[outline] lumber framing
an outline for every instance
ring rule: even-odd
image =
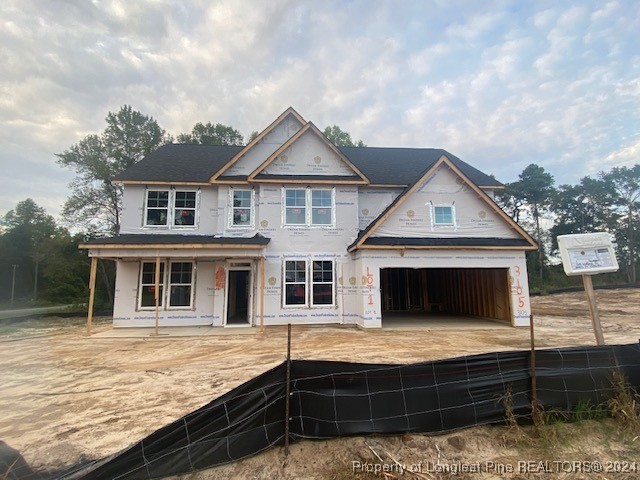
[[[95,295],[95,285],[98,257],[91,257],[90,275],[89,284],[89,292],[90,290],[89,301],[87,319],[86,334],[88,337],[91,333],[94,305]]]

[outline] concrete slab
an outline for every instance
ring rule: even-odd
[[[383,318],[382,323],[383,329],[461,329],[465,330],[480,329],[509,329],[513,328],[511,324],[504,321],[488,318],[457,314],[431,313],[421,313],[391,312],[383,314]]]
[[[128,328],[112,328],[108,330],[92,334],[91,338],[140,338],[144,337],[155,338],[180,337],[203,336],[236,335],[250,335],[259,333],[259,327],[239,326],[235,327],[190,326],[192,327],[160,327],[158,330],[158,337],[155,336],[155,329],[151,327],[140,328],[136,327]]]

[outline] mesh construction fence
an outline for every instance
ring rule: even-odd
[[[290,440],[327,438],[360,434],[419,432],[440,433],[477,425],[506,422],[504,400],[508,394],[515,418],[531,418],[531,351],[511,351],[492,353],[407,365],[360,364],[341,362],[293,360],[291,364],[290,395]],[[58,476],[67,479],[146,479],[178,474],[232,462],[284,443],[287,379],[285,362],[223,395],[210,403],[164,427],[119,453]],[[537,397],[541,407],[570,412],[579,403],[601,404],[614,394],[613,372],[621,372],[631,388],[640,391],[640,344],[536,350]]]

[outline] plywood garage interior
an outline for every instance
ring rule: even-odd
[[[427,317],[431,313],[473,316],[511,322],[508,268],[423,268],[419,269],[403,268],[386,268],[381,270],[383,325],[385,313],[404,312],[425,313]]]

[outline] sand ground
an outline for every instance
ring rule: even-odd
[[[264,334],[240,332],[235,334],[166,338],[106,338],[84,336],[83,319],[47,319],[22,323],[19,328],[0,330],[0,438],[21,452],[32,468],[57,469],[74,463],[80,458],[98,458],[114,453],[284,360],[286,353],[286,327],[269,327]],[[511,433],[500,427],[480,427],[459,433],[433,437],[420,435],[339,439],[325,442],[301,442],[293,446],[291,456],[284,458],[279,448],[241,462],[190,475],[183,478],[335,478],[368,477],[366,472],[353,470],[351,460],[373,458],[373,450],[386,459],[399,456],[420,460],[508,461],[515,465],[520,457]],[[493,351],[530,348],[529,328],[470,328],[450,326],[368,331],[345,326],[293,327],[292,358],[362,362],[407,363]],[[595,344],[584,293],[571,293],[532,298],[537,348]],[[640,289],[597,291],[605,340],[609,344],[634,342],[640,340]],[[640,439],[612,433],[618,427],[606,422],[604,426],[587,424],[573,429],[571,444],[579,444],[591,431],[593,438],[575,455],[634,459],[640,462]],[[467,478],[540,478],[525,472],[522,476],[485,472]],[[95,333],[110,329],[109,318],[99,318],[94,329]],[[640,478],[619,473],[607,476],[571,476],[566,478]],[[426,472],[412,478],[449,478],[446,473]],[[566,472],[557,472],[547,478],[561,478]],[[450,478],[466,478],[458,473]],[[573,437],[580,427],[585,431]]]

